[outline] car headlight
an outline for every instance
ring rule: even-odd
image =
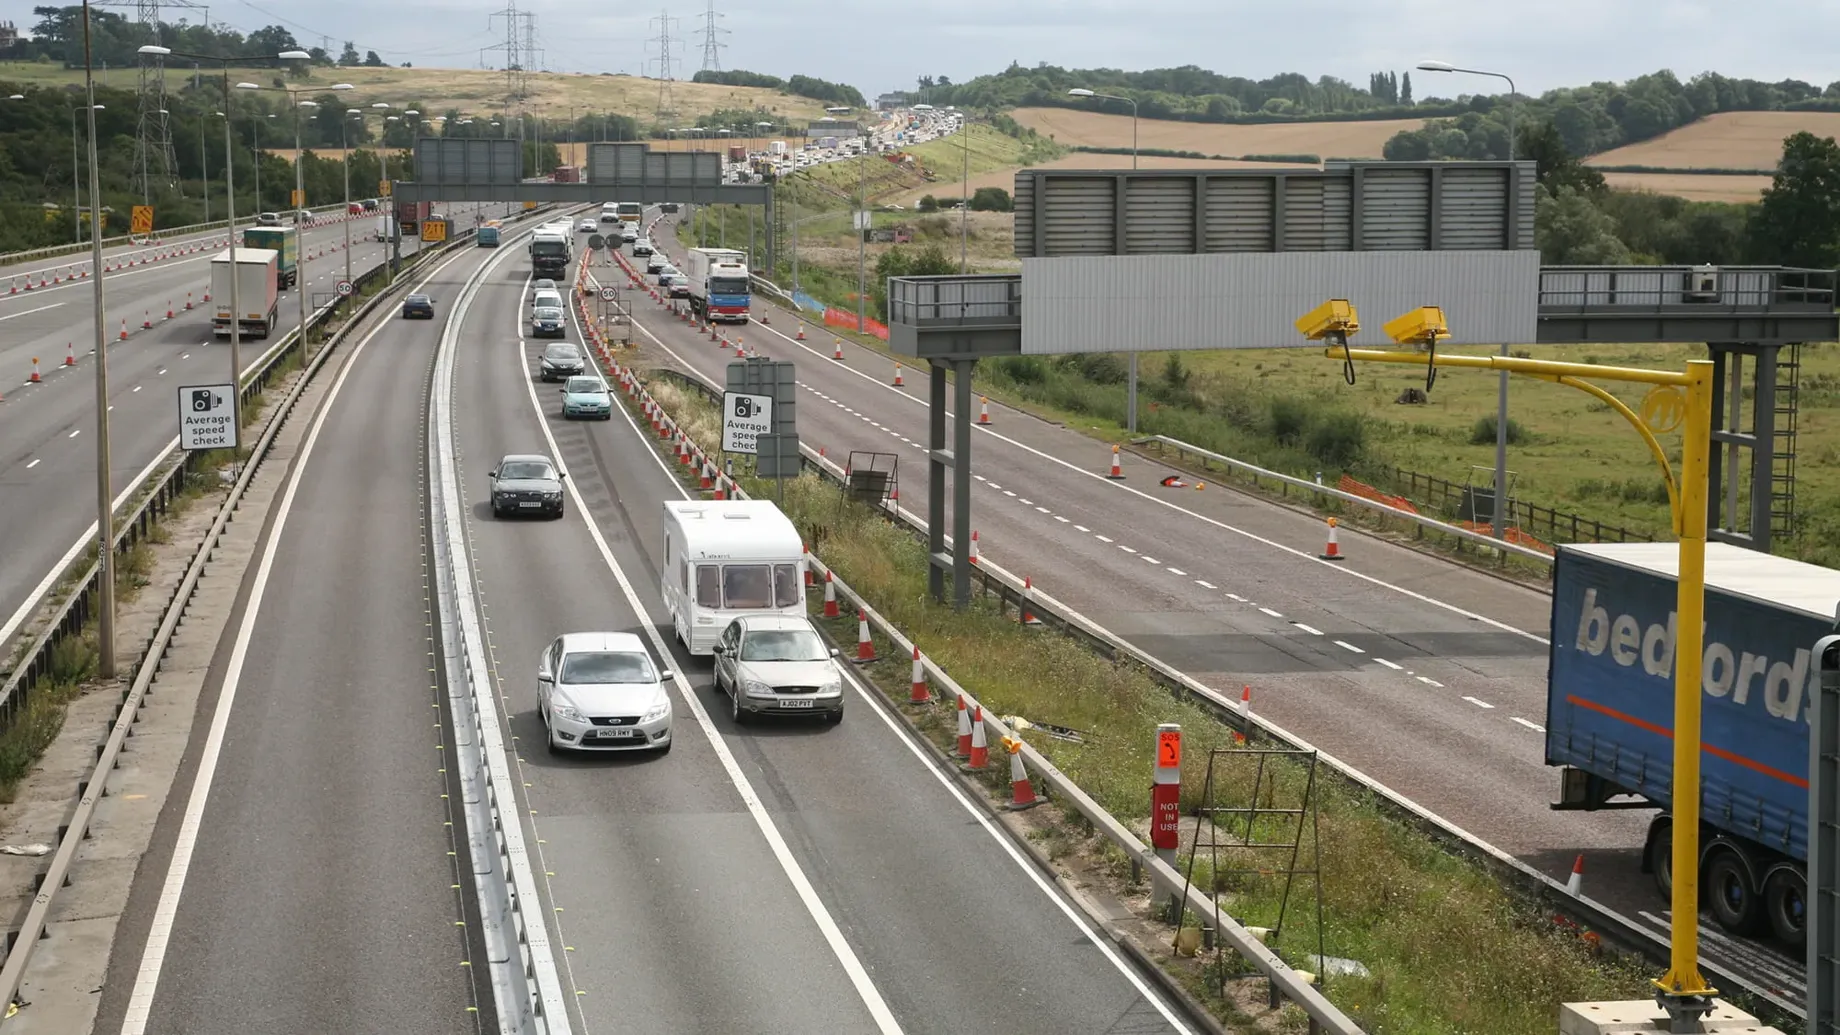
[[[646,711],[640,720],[642,724],[654,722],[669,715],[671,711],[671,705],[668,697],[659,697],[661,698]]]
[[[552,699],[551,706],[551,713],[555,717],[574,722],[583,722],[587,721],[583,713],[572,705]]]
[[[747,695],[769,697],[775,696],[776,692],[772,686],[759,680],[749,679],[743,681],[744,691]]]
[[[831,696],[840,695],[842,688],[842,684],[840,679],[835,679],[821,685],[818,689],[818,693],[823,696]]]
[[[544,499],[557,500],[561,499],[562,495],[561,490],[550,490],[544,492]]]

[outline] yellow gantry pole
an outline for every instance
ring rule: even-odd
[[[1669,481],[1679,486],[1671,496],[1673,522],[1679,541],[1672,796],[1671,881],[1672,936],[1669,972],[1654,983],[1663,1001],[1704,1000],[1716,995],[1698,969],[1698,869],[1701,792],[1701,694],[1703,645],[1705,556],[1708,516],[1708,483],[1713,363],[1709,360],[1690,360],[1684,373],[1499,356],[1440,355],[1433,352],[1359,349],[1338,345],[1325,349],[1325,357],[1346,362],[1362,361],[1449,368],[1505,370],[1574,387],[1604,399],[1607,393],[1584,379],[1669,386],[1685,394],[1675,414],[1682,429],[1682,462],[1677,483],[1650,425],[1678,396],[1663,398],[1654,415],[1646,402],[1640,418],[1624,404],[1613,407],[1641,433]],[[1354,329],[1357,315],[1344,301],[1341,310],[1332,311],[1330,302],[1297,322],[1301,332],[1318,339],[1329,330]]]

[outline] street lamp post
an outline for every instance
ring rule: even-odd
[[[89,195],[92,209],[90,247],[92,270],[92,318],[96,357],[94,377],[97,436],[96,475],[97,501],[98,629],[98,675],[104,679],[115,679],[117,669],[115,617],[116,613],[113,504],[105,317],[105,307],[96,112],[90,8],[88,0],[84,0],[84,51]]]
[[[1101,93],[1085,88],[1073,88],[1067,92],[1071,96],[1120,101],[1130,105],[1132,114],[1132,170],[1138,169],[1138,102],[1129,97]],[[1139,354],[1134,351],[1128,354],[1127,413],[1127,430],[1133,433],[1137,431],[1139,368]]]
[[[81,202],[79,182],[81,167],[79,151],[76,117],[78,111],[85,110],[84,106],[72,106],[70,110],[72,126],[73,190],[73,219],[74,241],[82,241]],[[104,106],[95,106],[99,111]],[[92,214],[92,220],[96,215]]]
[[[343,215],[344,235],[344,281],[352,284],[351,253],[351,197],[349,172],[351,152],[349,142],[349,129],[354,115],[361,118],[363,113],[360,109],[347,109],[341,121],[341,137],[343,188],[346,211]]]
[[[1509,372],[1504,370],[1499,374],[1493,497],[1491,509],[1491,533],[1495,538],[1504,539],[1512,516],[1508,505],[1507,456],[1509,421]],[[1420,61],[1416,68],[1422,71],[1467,74],[1498,78],[1508,82],[1509,102],[1507,106],[1508,160],[1513,163],[1515,150],[1514,96],[1517,92],[1513,80],[1505,73],[1461,68],[1444,61]],[[1499,353],[1505,357],[1509,355],[1509,345],[1503,342]]]
[[[242,368],[240,360],[240,298],[235,268],[237,253],[235,222],[233,159],[234,153],[231,98],[230,59],[222,57],[179,53],[165,47],[146,45],[138,49],[139,54],[155,56],[178,56],[187,60],[219,62],[222,72],[222,89],[225,106],[226,190],[227,249],[230,258],[229,295],[230,318],[228,323],[234,424],[240,442],[242,423]],[[303,51],[296,50],[282,52],[274,57],[280,60],[310,60],[310,55]],[[95,247],[95,256],[100,259],[99,238]],[[101,279],[98,275],[96,279],[99,292]],[[92,182],[94,182],[94,165],[92,161]],[[98,336],[102,333],[99,321]]]

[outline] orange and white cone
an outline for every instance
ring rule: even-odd
[[[912,678],[910,698],[909,704],[926,704],[931,702],[931,696],[928,684],[926,679],[920,651],[916,644],[913,649],[912,656]]]
[[[1040,805],[1043,799],[1039,798],[1034,791],[1022,758],[1023,742],[1016,738],[1004,737],[1001,742],[1009,754],[1012,798],[1005,808],[1014,811],[1020,811]]]
[[[980,413],[977,422],[978,424],[987,426],[992,423],[989,414],[987,397],[980,397]]]
[[[144,330],[151,329],[152,325],[151,321],[150,310],[144,310],[144,318],[142,328]]]
[[[1249,684],[1243,686],[1239,710],[1242,727],[1234,732],[1235,743],[1243,744],[1247,743],[1247,733],[1251,728],[1251,696]]]
[[[865,609],[859,608],[859,639],[857,655],[854,660],[859,663],[868,663],[876,660],[875,650]]]
[[[832,573],[828,570],[825,574],[825,586],[823,616],[827,618],[837,618],[841,616],[836,597]]]
[[[1321,559],[1335,561],[1345,560],[1345,556],[1340,552],[1338,538],[1337,519],[1330,516],[1327,520],[1327,539]]]
[[[796,340],[799,341],[806,341],[806,336],[802,325],[797,329]]]
[[[896,387],[904,387],[902,372],[902,368],[901,364],[897,363],[894,369],[894,375],[892,385]]]
[[[74,355],[74,342],[67,342],[67,354],[64,366],[69,367],[73,367],[77,364]]]
[[[816,583],[813,563],[810,553],[808,544],[802,543],[802,567],[804,571],[804,583],[807,588],[815,588]]]
[[[129,333],[125,318],[122,319],[118,340],[124,341],[128,339]]]
[[[971,737],[966,768],[972,770],[982,770],[988,767],[988,744],[981,704],[975,706],[970,717]]]
[[[32,371],[27,383],[41,383],[42,381],[39,369],[39,359],[36,357],[32,357]]]
[[[189,311],[194,308],[194,304],[191,292],[188,292],[187,301],[185,304],[185,310]]]
[[[174,310],[172,301],[169,298],[168,307],[166,314],[166,319],[170,320],[174,319]]]
[[[1107,477],[1114,480],[1121,480],[1125,477],[1122,473],[1120,455],[1120,447],[1115,444],[1111,446],[1111,459],[1110,470]]]
[[[834,339],[834,352],[832,358],[836,361],[840,361],[844,360],[844,356],[840,339]]]
[[[1566,888],[1567,893],[1575,897],[1579,896],[1581,892],[1584,863],[1584,858],[1581,852],[1576,858],[1572,871],[1567,881]]]
[[[704,491],[708,491],[712,488],[713,480],[713,469],[711,464],[705,459],[700,468],[699,481],[699,488]]]
[[[728,498],[727,487],[727,481],[725,477],[718,474],[715,480],[713,491],[713,499],[717,501],[724,501]]]
[[[1025,575],[1025,582],[1020,609],[1020,623],[1025,626],[1036,626],[1041,624],[1039,618],[1032,611],[1032,578]]]
[[[969,712],[963,695],[956,695],[957,731],[954,756],[961,759],[968,758],[970,754],[973,736]]]
[[[972,565],[978,564],[979,556],[979,534],[977,530],[973,530],[970,538],[968,563]]]

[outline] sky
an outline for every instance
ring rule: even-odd
[[[1420,60],[1435,59],[1511,75],[1523,94],[1670,69],[1684,80],[1703,70],[1771,81],[1794,78],[1822,85],[1840,79],[1840,61],[1832,48],[1808,43],[1840,37],[1840,5],[1790,0],[1354,0],[1162,0],[1154,5],[1123,0],[935,0],[919,4],[826,0],[717,0],[721,66],[780,75],[805,74],[857,86],[866,96],[913,87],[916,76],[947,75],[955,82],[1000,70],[1011,63],[1132,69],[1193,65],[1254,80],[1285,72],[1334,76],[1364,87],[1370,71],[1408,71]],[[502,68],[498,54],[480,51],[504,40],[503,0],[478,0],[477,8],[449,0],[396,0],[381,7],[356,0],[318,0],[312,5],[283,5],[277,0],[217,0],[209,17],[246,30],[279,21],[309,47],[328,35],[335,54],[346,38],[398,65]],[[669,10],[675,77],[688,78],[702,66],[706,0],[691,0],[644,14],[615,4],[522,0],[517,9],[535,13],[541,67],[551,71],[657,73],[658,18]],[[1493,92],[1504,85],[1487,79],[1420,73],[1413,77],[1417,97]],[[30,25],[32,0],[0,0],[0,19]]]

